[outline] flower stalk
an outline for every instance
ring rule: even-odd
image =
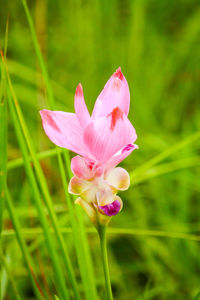
[[[106,289],[107,297],[108,300],[113,300],[112,290],[110,276],[108,262],[107,250],[106,235],[106,226],[100,225],[99,224],[98,231],[98,232],[100,240],[101,251],[103,267],[104,271],[105,285]]]

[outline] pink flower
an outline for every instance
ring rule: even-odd
[[[130,154],[135,149],[139,147],[133,143],[137,138],[135,130],[127,117],[129,111],[130,95],[127,81],[119,68],[111,77],[100,94],[97,99],[91,117],[85,103],[81,84],[78,85],[75,95],[75,114],[58,111],[41,110],[40,112],[44,129],[50,140],[55,144],[61,147],[71,150],[79,155],[72,158],[71,164],[71,168],[74,175],[69,184],[69,192],[80,196],[76,202],[80,204],[87,212],[90,217],[94,219],[94,212],[103,215],[111,216],[116,214],[122,209],[122,201],[116,194],[118,190],[126,190],[129,186],[129,176],[126,170],[116,166]]]

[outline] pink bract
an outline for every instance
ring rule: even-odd
[[[96,178],[105,177],[107,173],[111,170],[129,155],[134,149],[139,148],[134,143],[137,138],[137,136],[134,128],[128,119],[128,115],[130,102],[130,96],[128,84],[119,67],[116,72],[110,77],[103,90],[98,97],[95,103],[91,117],[88,111],[84,98],[81,84],[78,85],[75,94],[75,114],[59,111],[41,110],[40,112],[44,129],[50,140],[55,144],[61,147],[66,148],[80,155],[73,158],[71,166],[73,172],[76,178],[74,182],[78,182],[82,179],[84,182],[94,180]],[[104,214],[117,214],[118,202],[112,202],[108,203],[104,210],[102,205],[98,206]]]
[[[66,148],[94,162],[109,168],[116,165],[134,150],[138,147],[133,144],[137,138],[137,136],[134,128],[127,117],[129,111],[130,99],[128,84],[120,68],[110,77],[103,90],[97,98],[91,117],[84,100],[83,92],[81,84],[78,85],[75,95],[75,114],[59,111],[41,110],[40,112],[44,129],[50,140],[55,144],[61,147]]]

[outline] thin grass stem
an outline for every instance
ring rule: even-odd
[[[154,157],[139,167],[134,170],[134,171],[130,173],[130,176],[131,182],[134,181],[134,177],[136,177],[140,174],[144,173],[146,170],[150,168],[156,164],[160,162],[174,153],[184,148],[188,145],[200,139],[200,131],[197,132],[187,137],[176,144],[172,146],[158,155]]]
[[[60,154],[63,150],[60,148],[56,148],[52,149],[40,152],[36,154],[38,160],[55,156],[60,152]],[[7,170],[12,170],[17,168],[25,166],[24,165],[24,161],[22,157],[8,161],[7,166]],[[30,155],[29,158],[29,162],[32,162],[32,159]]]
[[[1,239],[1,234],[3,226],[3,217],[5,198],[5,193],[7,177],[7,111],[6,90],[6,77],[5,70],[3,64],[3,62],[0,63],[1,71],[0,93],[0,241]],[[7,19],[5,34],[4,53],[0,49],[2,55],[6,56],[7,51],[8,35],[8,21]]]
[[[43,205],[41,201],[41,197],[33,171],[28,159],[28,153],[27,149],[17,116],[14,105],[13,104],[8,95],[9,104],[11,113],[13,119],[17,137],[22,153],[24,161],[25,168],[33,193],[36,207],[38,211],[38,215],[40,219],[41,224],[43,228],[48,247],[50,251],[49,252],[51,257],[55,272],[55,276],[59,292],[62,297],[62,299],[68,299],[68,293],[66,288],[64,279],[56,249],[54,245],[54,242],[52,238],[51,233],[49,229],[49,225],[46,218],[46,214],[45,214]]]
[[[91,278],[91,274],[93,274],[93,270],[90,270],[90,268],[88,264],[88,260],[87,253],[90,251],[85,251],[84,240],[81,231],[80,217],[76,216],[77,214],[77,207],[73,208],[70,195],[69,195],[66,183],[67,182],[67,178],[65,173],[64,164],[63,164],[61,155],[59,153],[58,158],[58,160],[61,177],[65,193],[65,197],[68,209],[69,209],[69,214],[70,220],[72,227],[73,238],[74,238],[76,252],[77,254],[80,271],[84,286],[84,288],[87,299],[97,299],[96,291],[94,288],[95,284],[93,280],[93,278]],[[64,153],[65,161],[66,165],[68,169],[68,174],[70,171],[70,176],[71,174],[71,170],[69,166],[70,165],[69,158],[68,154],[66,152]],[[81,252],[80,250],[80,244],[82,248]],[[88,285],[88,283],[89,282],[92,284]]]
[[[48,99],[51,108],[52,106],[53,108],[54,102],[53,92],[49,83],[49,78],[42,55],[39,44],[37,38],[36,32],[35,31],[34,26],[31,15],[28,8],[26,0],[21,0],[21,1],[23,5],[28,22],[31,33],[32,38],[34,45],[35,50],[38,58],[41,69],[43,74],[47,89]]]
[[[35,79],[36,78],[40,79],[38,80],[43,80],[43,75],[39,72],[35,70],[16,61],[9,59],[8,60],[8,65],[9,73],[14,75],[23,80],[35,86],[37,83]],[[54,80],[50,79],[50,83],[52,87],[55,92],[56,99],[57,99],[63,103],[65,103],[65,107],[67,108],[67,103],[62,100],[65,99],[69,99],[73,98],[73,94],[64,87]],[[33,106],[33,103],[29,103],[32,104]]]
[[[12,287],[14,294],[15,299],[18,300],[22,300],[21,296],[20,295],[18,290],[18,286],[17,286],[14,278],[13,277],[12,273],[11,273],[7,262],[5,257],[4,256],[2,249],[0,247],[0,259],[1,265],[5,268],[7,275]]]
[[[76,244],[77,252],[78,254],[79,243],[81,243],[82,247],[82,258],[81,258],[79,253],[79,263],[81,270],[82,273],[87,272],[87,277],[85,273],[85,278],[82,276],[84,279],[85,285],[87,285],[88,287],[87,281],[91,282],[91,284],[88,288],[88,298],[89,300],[92,296],[92,299],[98,299],[97,293],[96,290],[96,284],[94,278],[94,272],[90,254],[89,247],[86,235],[86,232],[83,220],[82,211],[80,207],[79,206],[75,206],[74,211],[75,209],[75,214],[76,218],[75,221],[78,225],[74,226],[74,230],[78,231],[77,230],[76,228],[78,228],[79,236],[80,241],[77,240]],[[63,155],[68,174],[70,178],[73,176],[70,166],[70,162],[69,153],[68,151],[64,150]],[[71,194],[71,198],[75,201],[76,198],[72,195]],[[73,208],[70,203],[71,212]],[[69,197],[70,199],[70,195],[68,193]],[[76,233],[75,236],[77,236]],[[84,265],[83,263],[84,260]]]
[[[1,91],[0,100],[0,237],[3,226],[3,216],[5,197],[6,177],[7,169],[6,171],[7,153],[7,104],[5,100],[5,88],[4,83],[5,85],[5,79],[2,75],[0,91]],[[2,74],[5,73],[2,70]]]
[[[24,261],[26,265],[27,270],[31,280],[37,299],[44,299],[44,294],[41,288],[36,280],[36,278],[34,275],[34,268],[33,263],[29,255],[27,247],[21,231],[21,227],[17,217],[14,209],[9,191],[6,188],[6,202],[7,206],[13,225],[15,229],[16,235],[23,257]]]
[[[133,174],[133,183],[132,181],[133,186],[156,177],[170,173],[193,167],[199,167],[200,163],[200,160],[198,156],[194,156],[196,157],[191,157],[179,160],[177,160],[167,163],[152,167],[148,169],[143,173],[139,175],[135,174]]]
[[[108,229],[107,227],[107,232],[111,235],[126,235],[154,237],[177,239],[189,241],[193,241],[200,242],[200,235],[190,233],[178,232],[167,231],[159,230],[141,229],[133,228],[135,229],[129,228],[115,228],[109,227]],[[41,228],[35,228],[24,228],[23,227],[22,232],[25,238],[30,239],[30,237],[33,239],[37,238],[38,235],[42,235],[44,234]],[[11,229],[7,229],[2,231],[2,237],[6,238],[7,237],[15,237],[15,231]],[[63,234],[71,234],[73,230],[69,227],[64,227],[60,229]],[[90,228],[86,228],[86,232],[90,234],[96,234],[96,229],[92,227],[88,227]],[[53,234],[54,232],[53,228],[49,228]]]
[[[84,256],[81,263],[82,268],[82,275],[85,288],[87,292],[86,296],[88,300],[97,299],[96,288],[94,284],[94,279],[92,265],[89,250],[88,244],[85,233],[81,215],[77,209],[78,213],[77,217],[79,224],[74,223],[74,226],[72,225],[75,232],[79,231],[81,239],[81,243],[79,244],[79,248],[80,249],[76,248],[77,256],[80,256],[79,252],[81,252],[80,245],[83,249]],[[26,0],[22,0],[22,1],[29,25],[35,49],[40,65],[44,79],[47,90],[48,95],[49,107],[54,109],[54,97],[49,78],[39,45],[33,23],[27,4]],[[42,189],[47,202],[49,202],[48,200],[49,196],[45,179],[41,171],[40,166],[38,161],[34,159],[33,162],[35,166],[36,172],[40,179]],[[53,223],[57,229],[58,228],[55,220],[53,216],[53,212],[51,208],[50,203],[47,203],[50,209],[49,213],[53,218]],[[59,239],[61,242],[61,247],[63,251],[64,246],[61,235],[59,235]],[[34,158],[35,154],[32,151],[32,157]],[[68,169],[70,168],[70,164],[67,162]],[[86,276],[90,279],[85,281]],[[63,165],[62,161],[60,161],[60,165]],[[32,147],[29,147],[31,153]],[[88,281],[91,283],[88,285]],[[83,270],[84,266],[84,272]],[[73,214],[72,217],[73,219]],[[80,259],[79,262],[80,264]]]

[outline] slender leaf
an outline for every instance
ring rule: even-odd
[[[9,280],[11,284],[14,294],[15,299],[18,300],[22,300],[22,299],[20,295],[18,290],[18,286],[16,284],[15,279],[14,279],[12,274],[9,268],[9,266],[7,260],[2,251],[2,249],[0,249],[0,261],[5,269],[6,272]]]
[[[8,97],[9,101],[9,105],[13,120],[18,140],[22,153],[24,159],[26,172],[29,179],[30,185],[32,189],[32,195],[34,195],[35,204],[38,211],[38,214],[44,231],[47,244],[50,250],[49,252],[50,254],[55,271],[55,276],[59,292],[62,297],[62,299],[68,299],[68,293],[66,288],[62,270],[59,261],[53,239],[52,240],[51,234],[49,230],[49,227],[44,210],[43,203],[42,205],[40,193],[35,178],[32,168],[29,162],[27,149],[17,116],[14,105],[12,102],[10,97]]]
[[[179,151],[184,148],[190,144],[195,142],[199,140],[200,136],[200,131],[198,131],[187,137],[176,144],[172,146],[171,146],[166,150],[148,161],[139,167],[132,171],[130,175],[131,181],[132,182],[134,181],[134,177],[137,177],[148,169],[155,165],[176,152]]]
[[[200,236],[196,234],[191,233],[177,232],[170,231],[156,230],[145,229],[129,228],[120,228],[108,227],[107,232],[110,235],[127,235],[153,237],[159,237],[177,239],[181,239],[191,241],[195,241],[199,242],[200,240]],[[34,240],[39,235],[43,235],[43,231],[39,228],[23,228],[22,232],[25,238],[30,238],[31,235]],[[7,237],[15,237],[15,231],[11,230],[5,230],[2,232],[2,236],[6,238]],[[69,234],[73,233],[72,228],[68,227],[64,227],[60,229],[63,234]],[[88,227],[86,230],[87,233],[92,234],[97,234],[96,229],[93,227]],[[52,228],[51,227],[50,229],[53,234],[54,232]]]
[[[81,243],[78,250],[76,247],[77,255],[79,258],[80,256],[79,252],[81,251],[80,246],[83,247],[83,251],[84,255],[83,259],[79,259],[79,264],[81,269],[82,269],[81,273],[84,277],[84,283],[85,291],[87,291],[86,295],[88,300],[97,298],[97,295],[94,283],[94,278],[91,260],[88,244],[85,233],[84,226],[82,220],[81,213],[78,213],[79,224],[79,228],[73,222],[74,226],[72,227],[75,231],[74,233],[76,236],[78,229],[80,232],[81,239]],[[45,65],[40,49],[36,34],[30,13],[27,5],[26,0],[22,0],[22,3],[25,10],[31,33],[31,34],[35,49],[40,65],[44,79],[47,90],[49,107],[54,109],[55,103],[53,93],[50,83],[48,74]],[[49,203],[50,213],[54,221],[55,227],[57,227],[55,218],[53,216],[53,211],[51,208],[50,201],[48,200],[50,197],[48,191],[46,182],[37,159],[36,158],[35,153],[32,152],[34,159],[33,160],[37,173],[40,178],[41,185],[44,195]],[[60,236],[60,240],[62,245],[62,237]],[[89,280],[85,280],[86,276],[87,276]],[[64,249],[64,243],[61,248]],[[60,165],[62,165],[62,161],[60,161]],[[71,273],[70,278],[73,276]],[[87,284],[90,282],[90,285]],[[68,165],[69,168],[69,162]],[[72,215],[72,209],[71,212]],[[72,217],[73,219],[73,214]]]
[[[6,202],[7,206],[13,225],[15,229],[16,235],[18,242],[19,246],[20,246],[23,257],[32,283],[37,299],[43,299],[43,295],[44,295],[41,289],[37,283],[36,278],[34,274],[34,267],[33,262],[30,256],[25,242],[21,231],[21,227],[17,217],[14,209],[9,191],[6,188]]]

